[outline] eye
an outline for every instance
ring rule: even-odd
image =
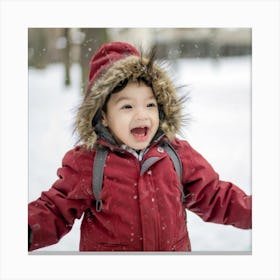
[[[157,107],[157,104],[154,102],[150,102],[152,103],[148,103],[147,106],[148,108]]]
[[[125,105],[124,105],[120,108],[123,110],[131,109],[133,107],[131,105],[127,104]]]

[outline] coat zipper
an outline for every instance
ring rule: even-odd
[[[159,235],[160,228],[159,217],[158,200],[156,196],[156,190],[154,185],[152,182],[152,178],[149,178],[150,182],[150,185],[152,188],[153,193],[152,198],[153,199],[152,203],[154,203],[154,208],[156,207],[155,211],[153,212],[155,213],[154,215],[155,225],[154,229],[155,235],[154,233],[155,239],[154,250],[152,251],[159,251],[160,247],[160,243],[159,239],[160,233]],[[142,162],[143,158],[146,153],[148,149],[146,149],[140,152],[142,153],[139,154],[139,158],[138,158],[140,166],[140,171],[142,167]],[[149,175],[150,168],[148,171],[147,171]],[[150,174],[149,176],[151,176]]]

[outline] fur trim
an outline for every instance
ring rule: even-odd
[[[154,63],[154,57],[152,54],[150,58],[145,57],[129,56],[114,63],[103,72],[93,84],[89,90],[84,100],[78,110],[76,122],[76,129],[80,137],[80,142],[86,145],[87,149],[92,149],[96,141],[97,137],[92,126],[92,120],[98,109],[102,108],[106,98],[115,87],[122,81],[126,79],[132,80],[136,80],[141,77],[144,78],[151,83],[153,91],[157,100],[158,104],[162,106],[165,115],[160,124],[161,129],[171,141],[179,131],[181,126],[182,118],[181,102],[177,94],[176,89],[167,74],[165,70],[161,69],[158,65]]]

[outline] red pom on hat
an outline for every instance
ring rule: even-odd
[[[94,80],[98,77],[101,72],[111,64],[127,56],[133,55],[138,56],[140,56],[140,54],[136,48],[131,45],[127,43],[121,42],[110,42],[112,43],[107,43],[102,45],[99,49],[93,56],[90,62],[89,80],[89,84],[92,84]]]

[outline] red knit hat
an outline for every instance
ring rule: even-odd
[[[130,55],[140,56],[140,54],[136,48],[129,44],[124,42],[109,42],[111,43],[106,43],[101,46],[99,50],[95,53],[90,62],[89,80],[89,84],[92,84],[97,77],[98,79],[98,77],[102,71],[118,60]]]

